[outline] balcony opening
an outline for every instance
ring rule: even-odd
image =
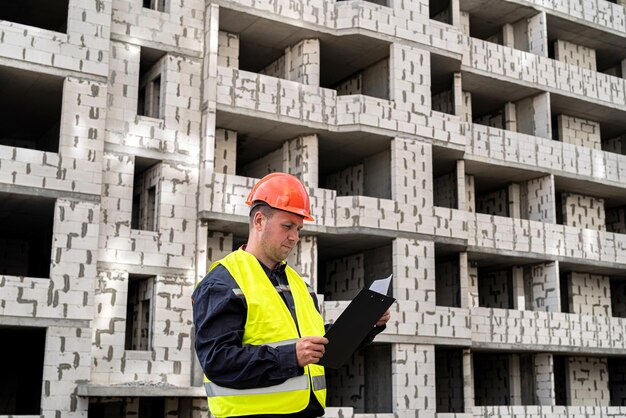
[[[434,206],[465,210],[470,210],[467,200],[467,196],[463,195],[463,191],[467,189],[466,184],[464,169],[460,168],[462,156],[455,152],[444,147],[432,146],[432,153],[433,198]],[[463,183],[459,185],[459,180]],[[462,201],[463,207],[460,206]]]
[[[614,134],[603,135],[601,142],[601,149],[604,151],[610,152],[622,155],[626,155],[626,131],[622,130],[622,134]]]
[[[128,398],[109,397],[97,398],[90,398],[88,413],[88,418],[109,418],[131,416],[157,418],[165,418],[174,414],[181,417],[191,417],[192,415],[189,406],[189,398],[173,398],[167,399],[163,397],[148,397]],[[166,414],[166,409],[174,409],[167,412]]]
[[[473,352],[474,388],[475,406],[502,406],[511,405],[509,360],[511,355],[507,354],[477,352]]]
[[[626,318],[626,277],[611,277],[610,285],[611,303],[611,314],[613,317]]]
[[[491,215],[505,217],[509,217],[513,209],[511,207],[512,202],[509,196],[512,194],[509,186],[505,187],[476,195],[476,212]]]
[[[69,0],[48,0],[44,1],[36,0],[21,0],[19,1],[3,1],[0,10],[0,21],[3,20],[53,31],[63,33],[67,33],[67,27]],[[37,95],[39,98],[44,96]]]
[[[620,407],[626,406],[626,362],[624,357],[612,357],[608,359],[609,382],[610,400],[610,405]]]
[[[0,415],[41,415],[41,402],[45,347],[46,341],[46,328],[18,327],[0,327],[0,341],[4,341],[0,346],[0,357],[4,359],[4,364],[0,371]]]
[[[128,284],[125,349],[136,351],[148,351],[152,350],[153,319],[155,290],[155,284],[156,278],[153,276],[133,275],[129,275]]]
[[[361,289],[368,287],[375,280],[389,276],[393,272],[392,253],[392,248],[388,241],[382,240],[378,237],[354,236],[344,235],[340,237],[319,237],[318,242],[320,250],[318,265],[319,276],[317,294],[324,294],[324,301],[351,301]],[[393,294],[390,287],[388,294]]]
[[[61,121],[63,90],[64,78],[24,70],[5,67],[0,67],[0,90],[2,94],[0,101],[0,114],[2,114],[2,125],[0,129],[0,145],[38,150],[57,153],[59,149],[59,141]],[[17,6],[20,2],[5,2]],[[45,2],[39,2],[43,6]]]
[[[587,229],[591,229],[599,231],[606,231],[606,203],[604,198],[580,194],[568,191],[561,187],[557,186],[556,193],[556,205],[557,223],[568,226]]]
[[[515,309],[514,305],[513,276],[511,268],[502,269],[498,268],[482,268],[478,267],[478,284],[479,306],[483,307],[499,309]]]
[[[391,199],[391,149],[387,146],[384,150],[376,152],[360,158],[354,154],[363,152],[363,150],[351,151],[346,150],[341,161],[329,162],[321,165],[320,176],[321,187],[335,190],[338,196],[367,196],[382,199]]]
[[[391,373],[392,365],[391,345],[374,343],[354,353],[347,363],[339,369],[326,369],[326,377],[328,388],[327,407],[339,407],[349,405],[354,408],[354,413],[366,414],[383,413],[393,413],[392,386],[392,377]]]
[[[52,250],[55,199],[23,195],[0,193],[0,275],[23,276],[38,278],[49,278]]]
[[[165,398],[161,397],[139,397],[139,406],[138,417],[145,417],[164,418],[166,417],[165,410]]]
[[[135,162],[133,190],[132,216],[131,221],[131,229],[151,231],[158,231],[159,224],[158,220],[160,211],[159,207],[161,188],[161,162],[157,160],[138,157],[136,157]]]
[[[593,30],[587,31],[587,27],[584,23],[564,24],[563,19],[547,14],[547,25],[548,44],[550,48],[550,58],[587,70],[602,73],[616,77],[620,77],[624,70],[622,62],[626,57],[626,53],[620,43],[620,36],[604,31]],[[604,13],[598,10],[599,15]]]
[[[138,101],[137,115],[158,119],[164,118],[164,95],[162,91],[162,74],[164,70],[164,58],[167,56],[165,52],[145,47],[141,47]]]
[[[481,16],[475,13],[470,13],[469,20],[469,35],[474,38],[501,45],[503,44],[502,35],[502,28],[501,19],[495,20],[493,21],[485,19]]]
[[[466,183],[465,187],[467,205],[475,207],[475,212],[489,215],[555,223],[554,192],[554,179],[549,175],[538,177],[536,173],[503,166],[498,167],[487,164],[472,164],[466,173]]]
[[[435,347],[435,372],[436,396],[437,400],[436,409],[436,413],[464,413],[464,391],[463,368],[463,350],[458,348]]]
[[[559,279],[560,290],[561,312],[566,313],[572,313],[571,298],[570,292],[571,290],[570,280],[570,276],[566,271],[561,271]]]
[[[445,1],[437,0],[429,0],[429,18],[440,22],[452,25],[452,6],[450,0],[443,0]]]
[[[435,250],[435,282],[436,286],[435,293],[437,306],[457,307],[461,307],[460,274],[460,261],[458,252],[441,245],[436,245]]]
[[[351,74],[336,84],[329,87],[337,91],[337,96],[348,95],[364,95],[388,100],[390,96],[389,90],[390,86],[389,78],[390,74],[390,66],[389,57],[387,56],[372,64]]]
[[[88,414],[88,418],[109,418],[126,416],[126,405],[121,398],[90,398],[89,401]]]
[[[143,7],[146,8],[161,12],[167,12],[169,8],[169,0],[143,0]]]
[[[568,370],[567,365],[568,361],[568,357],[560,355],[554,355],[553,358],[554,383],[555,393],[555,405],[564,406],[569,405],[568,386]]]
[[[341,37],[341,42],[336,38],[322,43],[321,54],[320,79],[320,87],[336,90],[338,96],[349,95],[363,95],[388,100],[390,96],[390,43],[368,37],[358,36]]]
[[[432,109],[436,111],[453,115],[460,115],[461,111],[457,103],[460,103],[460,98],[455,96],[461,91],[460,86],[460,77],[458,80],[458,93],[455,87],[455,74],[460,74],[460,62],[447,57],[431,53],[431,65],[430,69],[431,83],[431,99]]]

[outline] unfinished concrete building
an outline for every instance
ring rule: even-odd
[[[327,322],[337,317],[361,287],[393,272],[393,317],[386,331],[339,370],[328,370],[328,417],[506,417],[625,416],[626,412],[626,13],[625,0],[214,0],[22,0],[0,4],[0,354],[0,416],[58,417],[208,417],[200,370],[194,354],[190,294],[211,263],[245,242],[248,210],[243,201],[257,179],[278,169],[299,176],[310,189],[316,222],[306,224],[300,244],[288,260],[318,292]]]

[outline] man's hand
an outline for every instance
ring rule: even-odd
[[[390,312],[391,311],[387,310],[376,323],[375,325],[378,327],[384,326],[389,320],[391,316]]]
[[[324,337],[314,336],[304,337],[296,341],[296,348],[297,364],[301,367],[314,363],[318,363],[325,351],[324,345],[328,343],[328,339]]]

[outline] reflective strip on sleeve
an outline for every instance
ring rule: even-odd
[[[308,375],[304,374],[287,380],[281,384],[262,388],[244,389],[234,389],[222,387],[212,382],[205,382],[205,390],[207,394],[207,397],[230,396],[252,395],[263,394],[269,394],[287,392],[299,390],[307,390],[309,387],[309,380]]]
[[[240,297],[244,297],[244,294],[242,290],[238,288],[231,289],[235,295],[235,296]]]
[[[269,343],[264,344],[262,345],[267,345],[274,348],[280,346],[296,343],[297,339],[288,339],[290,340],[286,340]]]
[[[312,379],[313,386],[313,390],[317,390],[326,389],[326,382],[325,375],[320,375],[318,376],[313,376]]]

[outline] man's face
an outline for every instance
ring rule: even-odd
[[[299,240],[299,232],[303,226],[303,219],[301,216],[280,210],[274,210],[272,217],[264,219],[263,228],[261,232],[261,246],[266,256],[270,259],[277,263],[285,260]]]

